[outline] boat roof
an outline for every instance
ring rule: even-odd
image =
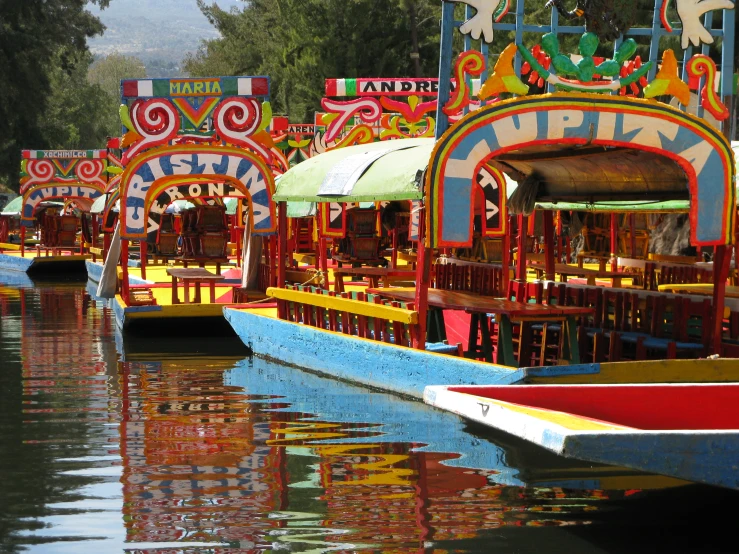
[[[433,138],[416,138],[364,144],[335,149],[305,160],[285,173],[278,181],[273,199],[277,201],[302,202],[366,202],[400,200],[420,200],[423,196],[420,177],[428,164],[435,142]]]

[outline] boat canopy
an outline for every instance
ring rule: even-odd
[[[104,212],[108,196],[107,193],[96,198],[92,204],[89,211],[92,214],[100,214]]]
[[[18,196],[9,202],[2,210],[0,215],[7,216],[19,216],[23,205],[23,196]]]
[[[430,138],[417,138],[365,144],[336,149],[308,159],[289,170],[279,179],[273,199],[277,201],[300,202],[366,202],[400,200],[419,200],[424,196],[420,184],[422,175],[427,166],[435,141]]]

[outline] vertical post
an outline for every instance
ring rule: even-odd
[[[562,212],[558,210],[556,218],[556,228],[557,260],[560,261],[562,260],[564,250],[563,246],[564,240],[563,235],[563,231]],[[569,259],[565,259],[565,263],[569,263]],[[555,12],[557,10],[552,10]]]
[[[327,291],[329,288],[328,279],[327,240],[325,236],[319,236],[319,255],[320,269],[323,274],[323,279],[324,287]]]
[[[25,242],[26,228],[22,221],[21,223],[20,234],[20,247],[21,257],[25,257]]]
[[[554,223],[553,219],[554,213],[550,210],[544,210],[542,213],[543,217],[545,250],[545,257],[546,279],[552,282],[555,278],[555,261],[554,250],[555,246],[554,235]]]
[[[528,218],[522,214],[518,214],[518,229],[517,252],[516,275],[517,280],[524,283],[526,282],[526,240],[528,225]]]
[[[148,244],[146,239],[140,241],[140,260],[141,278],[146,280],[146,266],[148,255]]]
[[[125,303],[128,304],[129,300],[129,278],[128,269],[129,247],[129,240],[121,238],[121,243],[120,262],[122,271],[121,284],[121,295]]]
[[[442,14],[440,44],[440,51],[439,72],[437,104],[435,137],[437,141],[447,129],[449,125],[447,115],[443,112],[443,108],[450,98],[451,88],[451,83],[450,78],[452,70],[453,39],[454,23],[454,12],[455,2],[442,2]],[[421,249],[419,240],[419,254]]]
[[[421,350],[425,350],[427,324],[428,300],[428,293],[430,278],[430,264],[431,258],[429,249],[426,245],[425,232],[426,234],[426,220],[425,209],[421,203],[419,217],[419,230],[417,256],[416,279],[415,306],[419,319],[417,328],[418,330],[414,339],[413,348]]]
[[[92,218],[92,230],[91,243],[92,247],[97,247],[97,240],[99,232],[99,219],[97,215],[93,213]]]
[[[727,280],[730,267],[732,249],[732,245],[721,245],[715,247],[714,254],[714,269],[713,273],[714,279],[713,304],[713,308],[714,317],[712,335],[712,353],[720,354],[721,350],[726,279]]]
[[[391,265],[391,269],[397,269],[398,247],[398,231],[397,227],[391,230],[392,236],[392,244]]]
[[[277,287],[280,288],[284,287],[286,275],[286,271],[285,262],[287,254],[287,227],[286,202],[278,202],[278,244],[277,267]]]
[[[272,234],[269,238],[268,249],[268,253],[266,261],[270,269],[269,274],[269,282],[267,286],[277,287],[276,253],[277,247],[277,236]]]
[[[506,232],[503,236],[502,251],[502,275],[500,295],[505,297],[508,293],[508,287],[510,275],[511,248],[510,243],[510,231],[512,227],[512,217],[505,213],[501,216],[508,218]]]
[[[610,229],[611,271],[617,271],[617,264],[618,242],[618,225],[617,216],[616,212],[611,214]]]
[[[636,218],[634,213],[629,213],[630,238],[630,242],[631,258],[637,258],[636,247],[636,235],[635,237],[636,229]]]
[[[278,233],[277,266],[277,287],[282,289],[285,285],[286,271],[285,264],[285,260],[287,253],[287,219],[286,202],[283,201],[278,203]],[[278,299],[278,317],[285,320],[286,314],[286,306],[284,301]]]

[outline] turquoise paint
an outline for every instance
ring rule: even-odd
[[[18,256],[12,256],[4,254],[0,254],[0,270],[9,271],[13,271],[28,272],[35,260],[35,257],[27,257],[23,258]]]
[[[519,382],[523,377],[523,371],[455,357],[436,354],[321,330],[311,327],[258,315],[246,311],[224,308],[224,315],[237,334],[256,356],[272,359],[368,386],[419,399],[423,398],[424,387],[431,384],[495,384],[504,385]]]

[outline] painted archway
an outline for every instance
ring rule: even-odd
[[[120,190],[121,237],[127,239],[143,239],[159,225],[149,214],[160,196],[169,190],[184,197],[215,196],[223,186],[224,196],[243,196],[249,200],[252,231],[257,234],[273,233],[276,229],[276,221],[272,197],[274,182],[272,174],[262,159],[256,153],[231,147],[194,145],[159,147],[139,156],[131,162],[122,175]],[[233,194],[227,192],[227,187]]]
[[[447,130],[437,143],[432,153],[426,179],[427,227],[426,244],[431,247],[469,246],[472,239],[472,215],[470,210],[473,180],[481,165],[498,155],[528,146],[559,144],[621,147],[652,152],[671,159],[681,167],[687,176],[690,198],[691,241],[695,246],[728,244],[732,241],[733,218],[735,206],[734,159],[730,144],[720,132],[701,119],[654,101],[601,95],[565,93],[516,98],[490,105],[469,114]]]
[[[103,194],[105,188],[104,184],[99,185],[95,184],[71,183],[72,184],[38,184],[27,189],[23,194],[23,207],[21,217],[21,224],[27,227],[32,227],[35,221],[34,219],[37,208],[42,202],[53,200],[86,199],[93,200]]]

